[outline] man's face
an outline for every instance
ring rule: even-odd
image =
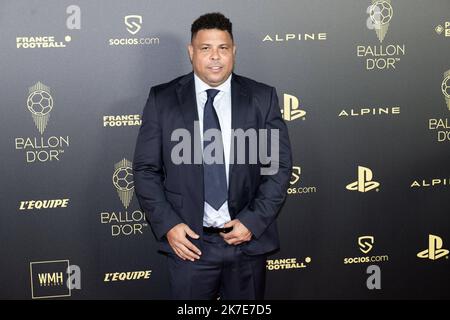
[[[212,87],[218,86],[227,80],[233,69],[235,57],[236,49],[229,33],[218,29],[202,29],[197,32],[188,47],[189,54],[193,67],[194,72],[199,78]]]

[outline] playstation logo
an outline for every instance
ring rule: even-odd
[[[346,188],[347,190],[363,192],[367,192],[372,190],[375,189],[380,186],[380,183],[373,181],[372,182],[373,175],[372,171],[368,168],[360,166],[358,166],[358,180],[347,185]]]
[[[365,254],[366,254],[372,250],[374,242],[374,237],[372,236],[362,236],[358,238],[358,243],[360,251],[361,251]]]
[[[443,257],[448,255],[450,251],[446,249],[442,249],[443,243],[443,239],[438,236],[429,234],[428,245],[428,249],[422,251],[417,254],[417,257],[422,258],[427,258],[431,260],[436,260]]]
[[[292,95],[286,94],[283,95],[284,98],[283,101],[283,107],[281,110],[282,115],[284,120],[289,121],[295,120],[299,118],[301,118],[305,119],[306,111],[299,109],[299,102],[298,98]]]

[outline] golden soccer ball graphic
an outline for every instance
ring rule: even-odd
[[[128,167],[121,167],[117,168],[113,175],[113,183],[116,188],[120,191],[129,191],[133,189],[134,187],[133,175],[132,168]]]
[[[392,18],[393,13],[393,9],[390,3],[386,2],[388,1],[381,0],[374,3],[370,8],[370,17],[374,24],[377,25],[384,25],[388,23],[389,23]]]
[[[442,91],[445,97],[449,99],[450,99],[450,75],[446,76],[442,83]]]
[[[46,115],[52,110],[53,106],[53,99],[51,95],[47,92],[42,90],[39,90],[31,92],[27,99],[27,106],[30,111],[34,114],[38,116],[42,116]]]

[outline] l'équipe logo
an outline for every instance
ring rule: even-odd
[[[127,281],[142,280],[146,280],[150,279],[151,274],[153,270],[143,270],[139,271],[117,272],[113,272],[105,273],[105,275],[103,281],[106,282],[122,282]]]
[[[62,199],[40,200],[28,200],[20,201],[19,206],[19,210],[22,211],[33,211],[37,210],[48,209],[67,208],[69,204],[69,199],[67,198],[66,199]]]

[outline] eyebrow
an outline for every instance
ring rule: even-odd
[[[208,43],[201,43],[200,46],[212,46],[212,44]],[[231,44],[223,43],[218,45],[219,46],[223,46],[224,45],[228,46]]]

